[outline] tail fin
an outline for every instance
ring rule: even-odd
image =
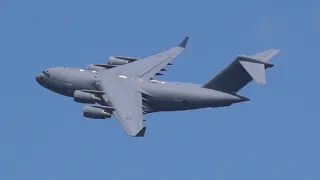
[[[238,56],[230,65],[211,80],[202,87],[212,89],[230,93],[239,91],[241,89],[246,85],[253,79],[256,83],[266,84],[266,80],[265,69],[275,66],[268,61],[280,51],[275,49],[271,49],[251,56],[243,55]]]

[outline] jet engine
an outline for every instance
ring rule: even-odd
[[[128,63],[131,61],[123,59],[111,56],[110,58],[109,56],[108,64],[111,65],[123,65]]]
[[[107,68],[106,67],[98,66],[94,64],[89,64],[88,66],[88,70],[106,70]]]
[[[83,116],[87,118],[96,119],[103,119],[110,118],[111,116],[111,114],[103,109],[98,107],[96,107],[86,106],[85,108],[84,106],[83,112]]]
[[[76,102],[90,104],[95,104],[93,103],[97,102],[102,100],[94,94],[80,91],[81,90],[76,90],[74,93],[74,101]]]
[[[112,56],[108,58],[108,60],[107,64],[89,64],[87,69],[90,70],[98,71],[99,70],[105,70],[116,67],[120,65],[122,65],[130,63],[135,61],[139,59],[139,58],[128,57],[122,56]]]

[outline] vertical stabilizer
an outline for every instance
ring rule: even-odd
[[[243,55],[237,56],[235,60],[227,67],[218,74],[208,82],[202,86],[205,88],[214,89],[219,91],[232,93],[237,92],[245,86],[253,79],[256,83],[262,84],[266,84],[266,74],[265,69],[270,68],[274,66],[274,65],[268,61],[280,51],[276,49],[271,49],[252,55]]]

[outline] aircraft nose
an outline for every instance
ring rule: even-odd
[[[38,73],[40,74],[36,75],[36,81],[41,84],[41,82],[42,82],[44,78],[44,74],[42,73]]]

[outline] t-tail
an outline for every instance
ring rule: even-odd
[[[233,93],[237,92],[245,86],[251,81],[253,80],[257,83],[262,84],[266,84],[266,76],[265,69],[275,66],[268,61],[280,51],[276,49],[271,49],[251,56],[246,55],[242,55],[238,56],[231,64],[203,86],[205,88],[213,89],[229,93]]]

